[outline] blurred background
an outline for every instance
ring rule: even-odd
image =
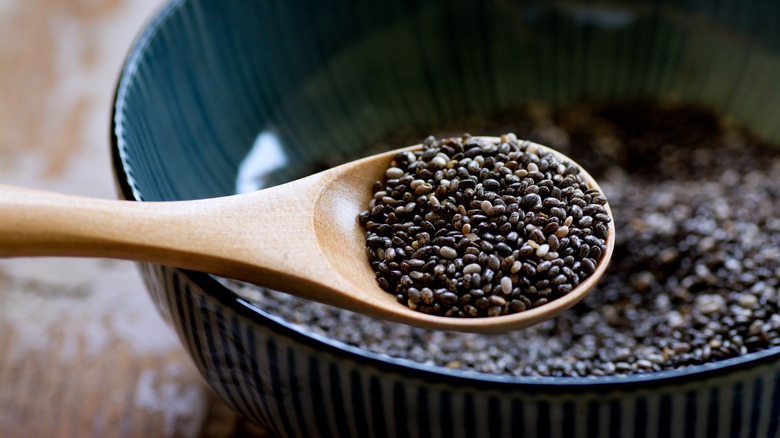
[[[0,437],[182,437],[267,436],[237,417],[208,391],[174,335],[156,312],[132,263],[118,261],[45,258],[0,260]],[[159,0],[0,0],[0,183],[105,198],[116,198],[113,175],[110,169],[109,128],[113,93],[124,59],[138,31],[163,2]]]

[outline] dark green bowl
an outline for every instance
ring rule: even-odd
[[[633,2],[429,1],[181,0],[166,5],[144,29],[128,57],[117,90],[112,130],[115,167],[124,198],[151,201],[212,197],[290,180],[331,164],[367,154],[367,148],[391,136],[420,134],[464,117],[488,115],[533,103],[558,107],[585,100],[661,99],[700,104],[742,123],[767,141],[780,143],[780,2],[637,1]],[[780,350],[775,348],[734,359],[672,371],[622,377],[576,378],[510,377],[466,372],[387,358],[309,333],[248,303],[212,276],[163,266],[141,265],[146,284],[161,313],[169,319],[209,386],[232,407],[281,436],[396,437],[461,436],[777,436],[780,418]]]

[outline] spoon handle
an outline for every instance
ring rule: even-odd
[[[173,203],[147,203],[89,198],[30,189],[0,185],[0,257],[34,256],[64,256],[122,258],[144,261],[156,261],[178,255],[166,253],[175,250],[179,242],[189,240],[191,231],[176,224],[184,220],[188,212],[180,206],[173,208]],[[164,247],[166,254],[158,253]]]
[[[65,256],[125,259],[180,267],[286,290],[301,296],[314,298],[319,289],[311,287],[320,279],[330,277],[331,270],[318,248],[309,244],[316,241],[312,227],[311,202],[289,203],[291,193],[310,197],[320,180],[313,176],[304,180],[248,194],[200,200],[165,202],[141,202],[99,199],[0,185],[0,257],[47,256]]]

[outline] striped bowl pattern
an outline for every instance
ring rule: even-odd
[[[272,133],[286,157],[286,165],[265,174],[267,185],[290,180],[328,163],[361,155],[372,144],[396,132],[420,132],[464,116],[497,112],[537,101],[556,107],[586,99],[667,98],[710,106],[743,123],[768,140],[780,141],[780,120],[775,109],[780,96],[780,26],[775,26],[780,1],[644,1],[613,3],[509,1],[450,1],[176,0],[164,6],[142,31],[127,59],[117,90],[112,129],[114,164],[123,197],[141,201],[190,199],[233,194],[240,166],[260,133]],[[574,378],[507,377],[452,370],[381,356],[317,336],[250,304],[210,275],[142,263],[141,272],[158,310],[172,325],[207,383],[228,405],[282,437],[485,437],[514,436],[569,437],[771,437],[780,435],[780,350],[776,348],[738,358],[674,371],[624,377]]]

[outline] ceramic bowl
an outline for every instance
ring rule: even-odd
[[[157,201],[211,197],[294,179],[327,165],[367,154],[366,148],[396,133],[417,133],[461,117],[495,112],[536,102],[556,107],[583,100],[658,98],[705,105],[749,126],[752,131],[770,141],[780,141],[780,34],[778,2],[636,1],[632,2],[442,1],[179,0],[167,4],[144,28],[127,58],[117,89],[112,128],[114,164],[123,196],[130,200]],[[228,405],[281,437],[450,437],[545,436],[550,437],[777,436],[780,425],[780,351],[776,348],[729,360],[672,371],[620,377],[574,378],[511,377],[467,372],[381,356],[310,333],[247,302],[213,276],[164,266],[140,265],[145,282],[161,314],[169,320],[207,383]]]

